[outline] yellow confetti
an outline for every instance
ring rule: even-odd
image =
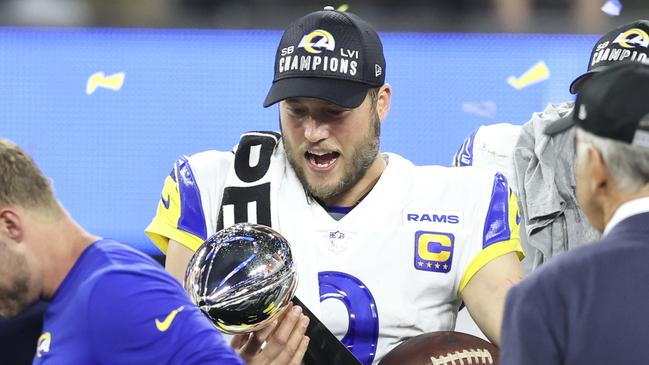
[[[518,77],[512,75],[507,78],[507,83],[514,88],[518,90],[522,89],[531,85],[548,79],[550,75],[550,71],[544,61],[539,61],[529,69],[522,75]]]
[[[89,95],[93,94],[98,87],[114,90],[120,90],[123,85],[125,76],[125,72],[120,72],[109,76],[105,76],[104,72],[96,72],[89,77],[87,81],[86,88],[86,94]]]

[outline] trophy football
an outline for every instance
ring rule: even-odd
[[[297,287],[298,279],[297,268],[294,262],[289,243],[282,235],[267,226],[248,223],[239,223],[222,230],[213,235],[200,246],[190,261],[185,276],[185,289],[191,300],[215,325],[221,331],[228,334],[237,334],[248,333],[259,330],[270,324],[291,301],[302,307],[304,314],[310,318],[306,333],[311,340],[304,358],[304,364],[309,365],[332,364],[345,365],[361,365],[352,354],[294,294]]]
[[[218,232],[202,244],[189,263],[185,277],[185,288],[190,298],[213,323],[224,333],[237,334],[256,331],[270,324],[273,320],[291,300],[297,287],[298,276],[288,242],[278,233],[266,226],[244,223],[239,223]]]

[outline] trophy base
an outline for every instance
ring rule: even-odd
[[[305,334],[310,337],[310,341],[303,362],[306,365],[328,365],[332,364],[341,365],[363,365],[329,330],[297,297],[293,297],[292,301],[303,309],[303,314],[307,316],[310,320]]]

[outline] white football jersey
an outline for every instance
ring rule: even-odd
[[[456,153],[453,158],[453,166],[459,167],[466,166],[475,166],[493,171],[499,171],[503,173],[508,180],[509,185],[515,193],[518,193],[516,182],[513,160],[513,154],[523,126],[507,123],[497,123],[499,124],[483,125],[467,137]]]
[[[292,246],[300,273],[298,296],[305,286],[319,289],[315,312],[333,333],[365,364],[377,363],[388,351],[406,339],[427,332],[453,329],[461,300],[459,293],[478,270],[494,258],[509,252],[522,253],[518,237],[518,213],[515,195],[510,192],[505,177],[475,168],[447,168],[439,166],[417,166],[395,154],[383,154],[389,163],[377,183],[366,197],[340,220],[334,220],[320,204],[305,195],[291,167],[282,169],[282,183],[275,185],[272,226],[285,236]],[[159,248],[166,252],[168,240],[173,239],[194,250],[207,238],[215,233],[226,180],[225,176],[235,157],[232,153],[209,151],[180,159],[166,182],[156,216],[146,231]],[[275,157],[284,158],[281,141],[274,152]]]

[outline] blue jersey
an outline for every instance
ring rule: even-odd
[[[149,257],[129,247],[111,240],[101,240],[88,247],[81,255],[56,292],[44,317],[43,332],[38,341],[33,364],[243,364],[216,329],[188,298],[180,284]]]

